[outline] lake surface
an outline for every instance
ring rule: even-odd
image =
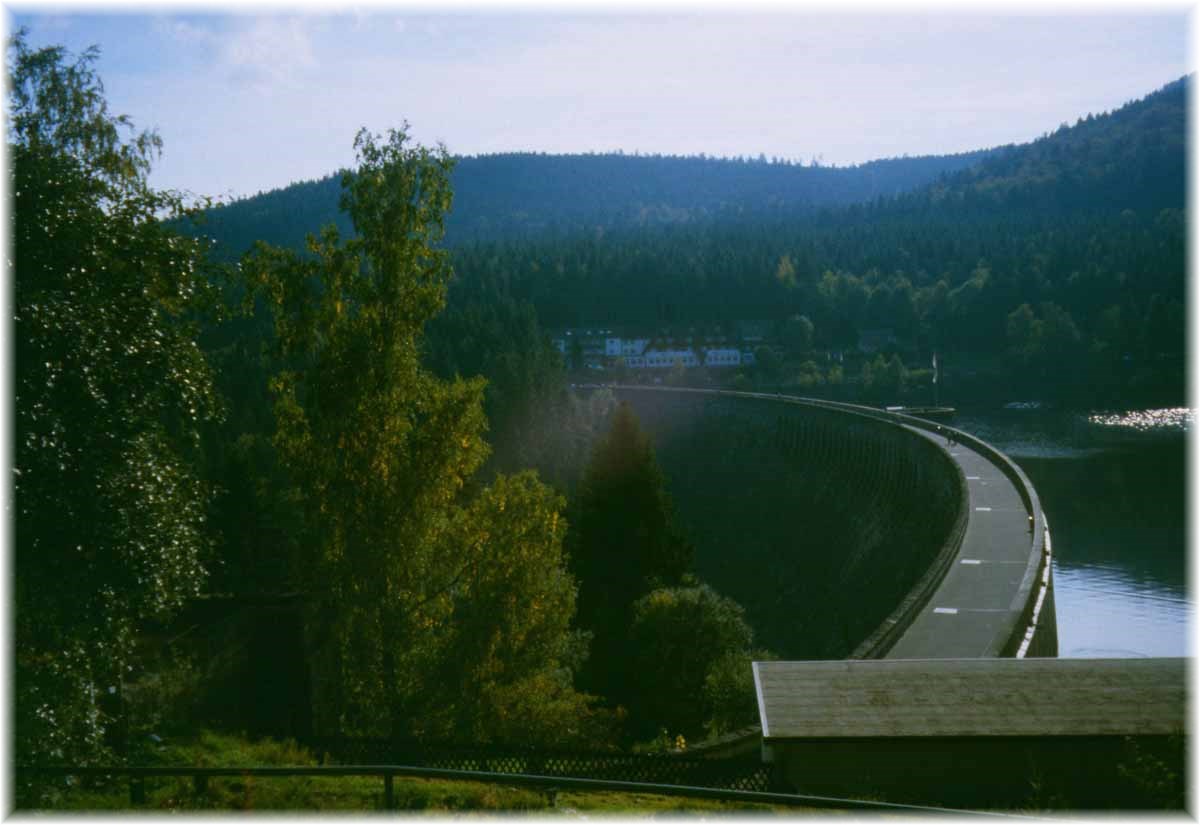
[[[1030,478],[1042,502],[1052,537],[1059,656],[1067,657],[1187,656],[1190,651],[1189,628],[1187,517],[1187,433],[1192,416],[1185,410],[1082,414],[1032,409],[963,411],[953,424],[995,445],[1018,463]]]

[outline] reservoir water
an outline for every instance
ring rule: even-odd
[[[1059,651],[1061,657],[1106,657],[1185,656],[1190,653],[1187,526],[1187,436],[1191,415],[1185,410],[1142,411],[1135,413],[1083,414],[1025,408],[982,412],[962,411],[954,425],[995,445],[1022,467],[1038,492],[1051,529]]]

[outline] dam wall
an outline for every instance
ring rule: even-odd
[[[679,516],[694,544],[697,575],[743,605],[760,645],[787,659],[836,659],[851,656],[870,637],[881,650],[891,636],[875,638],[875,632],[914,592],[933,586],[956,549],[967,518],[966,483],[953,460],[933,441],[916,435],[893,423],[853,411],[784,402],[768,397],[632,388],[616,390],[617,397],[629,403],[653,441]]]
[[[698,575],[743,605],[760,644],[785,659],[884,658],[919,617],[952,568],[969,531],[974,542],[994,531],[971,506],[972,494],[959,463],[945,446],[945,434],[951,433],[970,459],[994,468],[996,483],[1011,483],[1023,512],[1006,513],[1006,542],[1021,561],[1020,574],[1007,588],[1002,608],[989,610],[985,640],[970,656],[1054,656],[1057,650],[1048,529],[1035,491],[1019,467],[996,449],[969,434],[897,413],[833,402],[761,394],[641,387],[616,387],[616,396],[630,404],[653,440],[682,524],[690,528]],[[956,655],[949,639],[927,634],[916,644],[909,637],[903,647],[923,659]]]

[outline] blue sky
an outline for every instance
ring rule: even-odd
[[[166,148],[151,180],[157,185],[213,196],[244,195],[324,175],[353,162],[352,138],[361,125],[380,132],[407,119],[420,142],[443,141],[452,153],[470,154],[516,150],[556,152],[620,150],[685,154],[776,156],[843,165],[888,156],[954,152],[1029,140],[1089,112],[1109,111],[1189,72],[1187,7],[1176,3],[1143,12],[1105,8],[1011,13],[886,9],[846,14],[783,5],[740,14],[732,7],[703,7],[689,14],[667,7],[642,15],[622,7],[589,13],[569,8],[486,7],[435,14],[416,8],[315,9],[299,14],[118,10],[55,11],[49,6],[10,6],[10,25],[27,26],[34,45],[61,44],[76,51],[94,43],[102,48],[99,67],[112,109],[160,132]]]

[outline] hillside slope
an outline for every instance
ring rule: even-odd
[[[1097,403],[1126,403],[1132,392],[1163,403],[1182,400],[1186,271],[1186,172],[1187,78],[1110,113],[1091,116],[1028,144],[1003,148],[972,166],[910,193],[842,207],[778,210],[738,216],[726,214],[706,222],[609,231],[602,239],[586,235],[468,246],[455,251],[458,294],[499,295],[533,303],[543,326],[623,325],[657,329],[669,325],[722,324],[737,319],[783,320],[801,313],[813,322],[815,348],[854,351],[864,330],[888,330],[896,337],[893,349],[911,361],[928,364],[933,350],[997,368],[987,381],[1008,380],[1007,391],[1086,397]]]
[[[459,158],[453,173],[454,206],[447,220],[447,244],[454,245],[472,241],[530,238],[545,234],[690,223],[728,213],[844,205],[902,193],[936,180],[939,176],[962,169],[988,155],[987,150],[953,155],[887,159],[845,168],[801,165],[774,161],[612,154],[570,154],[514,153]],[[219,257],[234,259],[256,239],[298,249],[306,235],[333,221],[345,232],[350,224],[339,212],[340,172],[318,180],[301,182],[211,209],[201,232],[216,240]]]
[[[1186,159],[1188,76],[1112,112],[1098,116],[1090,114],[1070,126],[1063,124],[1055,132],[1023,146],[1002,147],[971,167],[955,172],[910,199],[960,207],[966,202],[1040,211],[1081,211],[1182,209],[1186,193]]]

